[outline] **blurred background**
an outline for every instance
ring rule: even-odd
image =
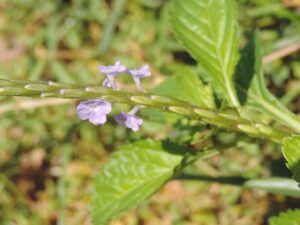
[[[77,83],[101,83],[104,77],[97,72],[97,65],[107,65],[119,60],[128,67],[138,67],[146,63],[150,65],[153,76],[143,81],[146,90],[153,89],[167,77],[172,75],[184,64],[196,66],[195,62],[176,41],[172,34],[168,18],[170,0],[42,0],[0,0],[0,76],[4,78],[23,80],[48,80]],[[112,118],[101,128],[79,120],[75,112],[76,101],[52,99],[9,98],[0,97],[0,225],[7,225],[91,225],[89,206],[93,175],[97,173],[110,154],[122,144],[142,137],[182,139],[192,132],[184,127],[188,120],[175,123],[157,121],[145,113],[145,122],[141,130],[135,134],[122,126],[117,126]],[[266,223],[268,217],[288,208],[300,207],[299,200],[255,190],[247,190],[236,187],[211,183],[171,181],[161,191],[136,210],[111,223],[111,225],[225,225],[235,224],[244,225],[261,225]],[[270,90],[296,113],[300,111],[300,0],[238,0],[241,42],[241,47],[245,45],[256,29],[260,29],[265,56],[265,73]],[[290,176],[284,165],[279,146],[262,142],[244,139],[241,149],[227,151],[206,161],[197,162],[193,168],[211,176],[242,175],[250,178],[274,175],[279,176]],[[125,76],[120,82],[121,87],[129,90],[135,84]],[[232,135],[223,133],[219,139],[232,139]],[[117,105],[114,110],[124,109],[128,106]]]

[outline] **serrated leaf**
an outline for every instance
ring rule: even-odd
[[[296,181],[300,183],[300,138],[299,134],[294,136],[284,138],[283,143],[283,147],[282,151],[285,158],[286,159],[288,168],[292,171],[293,175],[293,177]]]
[[[173,0],[172,15],[172,21],[173,29],[177,38],[178,38],[191,54],[204,68],[214,79],[214,84],[223,91],[231,105],[235,106],[239,105],[233,81],[234,70],[239,57],[238,47],[237,26],[237,17],[236,8],[234,0],[190,0],[186,1],[180,0]]]
[[[300,131],[300,124],[299,119],[284,106],[275,96],[271,94],[267,88],[265,83],[264,78],[262,67],[262,57],[261,44],[257,33],[255,37],[242,51],[241,56],[238,64],[235,77],[235,82],[237,87],[238,93],[238,97],[241,104],[248,106],[255,110],[262,112],[269,116],[273,119],[297,131]]]
[[[105,224],[113,218],[129,210],[134,208],[147,199],[167,182],[181,166],[188,153],[186,148],[167,142],[162,142],[150,140],[144,140],[121,147],[121,150],[111,155],[110,159],[104,167],[101,172],[95,179],[94,190],[92,198],[92,217],[95,225]],[[212,151],[203,152],[203,156],[211,153]]]
[[[269,224],[270,225],[300,225],[300,209],[296,209],[294,210],[289,210],[286,212],[282,212],[278,215],[280,216],[272,217],[268,220]]]

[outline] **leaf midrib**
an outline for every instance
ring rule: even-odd
[[[218,45],[219,45],[218,41],[217,41],[211,25],[211,19],[209,15],[209,27],[210,31],[214,37],[214,41],[216,45],[214,45],[215,50],[217,53],[217,57],[220,68],[221,66],[222,74],[223,78],[225,82],[225,85],[227,92],[229,100],[233,105],[234,106],[239,106],[239,102],[238,102],[237,98],[232,89],[233,88],[231,83],[229,79],[229,75],[226,68],[224,67],[226,66],[223,62],[222,64],[222,58],[220,50],[217,46]],[[229,63],[227,59],[226,58],[227,68]],[[231,37],[230,42],[230,44],[233,40]],[[224,34],[223,35],[224,37]],[[232,36],[233,38],[233,35]]]
[[[236,95],[233,90],[233,86],[231,81],[230,80],[229,75],[233,75],[232,74],[228,74],[227,68],[229,64],[229,60],[227,56],[225,57],[226,65],[222,62],[222,57],[219,47],[220,49],[221,42],[220,44],[213,29],[211,21],[211,14],[208,10],[208,7],[204,7],[199,6],[199,8],[202,8],[207,16],[207,23],[205,23],[209,30],[210,35],[209,33],[210,38],[214,43],[212,46],[216,52],[216,56],[217,62],[221,71],[221,75],[225,84],[225,88],[227,95],[228,99],[227,99],[233,106],[237,107],[239,106],[239,102]],[[190,17],[194,17],[194,15],[188,9],[183,6],[186,12]],[[230,46],[232,46],[234,35],[232,35],[230,39]],[[222,35],[223,37],[221,38],[224,38],[224,34]],[[229,52],[228,55],[230,55]]]

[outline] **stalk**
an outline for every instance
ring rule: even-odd
[[[219,111],[203,107],[168,97],[164,96],[154,95],[142,92],[132,92],[117,90],[113,90],[109,88],[100,87],[96,85],[84,85],[50,82],[36,81],[19,81],[0,79],[0,96],[20,96],[46,98],[50,97],[66,99],[78,99],[78,100],[99,98],[117,103],[125,103],[133,106],[138,105],[157,109],[161,111],[176,113],[182,115],[231,131],[244,133],[250,136],[275,141],[273,142],[281,143],[282,139],[287,135],[278,130],[261,123],[257,123],[240,117],[233,108],[223,111]]]

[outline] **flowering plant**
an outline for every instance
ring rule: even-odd
[[[95,84],[88,85],[48,82],[19,81],[0,79],[0,96],[14,96],[68,98],[81,100],[76,109],[79,118],[85,123],[89,122],[96,126],[104,126],[113,110],[113,103],[125,103],[133,108],[128,112],[120,112],[113,117],[118,125],[124,125],[134,132],[138,132],[143,125],[143,116],[138,116],[145,109],[151,108],[156,110],[158,117],[163,117],[161,113],[167,113],[168,116],[176,114],[175,120],[179,125],[188,127],[188,135],[182,133],[174,138],[159,140],[147,138],[125,145],[117,152],[112,154],[109,160],[94,180],[94,190],[92,196],[92,216],[95,225],[104,224],[123,213],[136,207],[155,193],[166,183],[173,179],[187,179],[205,181],[215,181],[221,183],[238,185],[242,187],[259,189],[294,197],[300,197],[300,135],[300,119],[280,102],[266,87],[263,74],[261,45],[258,31],[245,47],[239,50],[239,43],[236,5],[234,0],[172,0],[171,15],[170,20],[176,37],[197,62],[202,71],[202,79],[198,78],[197,70],[184,67],[180,76],[171,77],[165,81],[154,91],[144,90],[140,79],[151,76],[149,65],[144,65],[137,69],[128,68],[119,61],[112,65],[98,67],[99,72],[107,75],[101,85]],[[282,146],[282,152],[287,162],[287,166],[293,174],[293,179],[282,179],[275,177],[248,179],[242,177],[237,181],[230,181],[221,177],[209,177],[184,173],[197,160],[203,160],[228,149],[240,147],[237,138],[229,142],[218,139],[218,133],[235,133],[241,139],[248,137],[250,141],[257,140],[274,143]],[[282,214],[279,218],[270,219],[270,224],[292,224],[299,221],[299,209]],[[136,86],[135,90],[119,89],[116,81],[120,75],[131,76]],[[262,115],[266,120],[251,119],[253,114]]]

